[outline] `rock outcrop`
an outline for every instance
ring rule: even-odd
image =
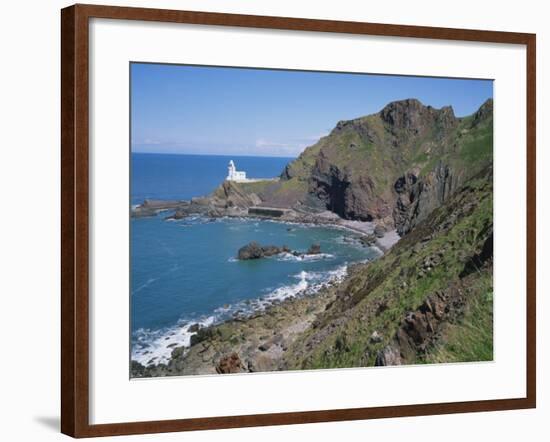
[[[352,120],[339,122],[329,135],[307,149],[293,162],[287,166],[281,175],[280,188],[303,188],[303,193],[299,199],[300,204],[313,210],[328,209],[346,219],[376,221],[388,227],[396,227],[400,234],[407,233],[467,180],[492,162],[492,99],[483,104],[475,114],[458,119],[450,106],[437,109],[424,105],[414,98],[390,103],[378,113]]]
[[[279,247],[272,245],[263,246],[258,243],[253,241],[238,250],[237,258],[240,260],[250,260],[262,258],[272,256],[283,253],[289,253],[292,251],[286,246]]]
[[[290,253],[297,257],[303,257],[307,255],[317,255],[321,254],[321,248],[320,244],[312,244],[305,253],[303,252],[293,251],[284,245],[279,247],[280,246],[271,245],[263,246],[256,242],[252,241],[238,250],[237,257],[240,260],[253,260],[285,253]]]
[[[156,216],[160,211],[170,209],[178,209],[178,208],[188,204],[186,201],[175,201],[157,200],[145,199],[144,202],[134,209],[133,209],[131,213],[133,217],[138,218]]]
[[[214,197],[219,201],[216,201],[217,205],[225,207],[234,207],[246,209],[249,207],[258,205],[262,203],[262,199],[254,192],[246,192],[242,186],[237,183],[229,181],[224,181],[214,194]]]
[[[321,253],[321,248],[320,244],[316,243],[311,245],[306,253],[306,254],[311,255],[316,255]]]
[[[449,166],[439,163],[434,169],[426,175],[420,178],[410,172],[404,175],[397,180],[394,187],[397,194],[397,198],[393,213],[393,217],[397,231],[401,235],[408,233],[417,223],[424,219],[436,208],[443,204],[448,197],[453,194],[463,181],[463,171],[457,175]]]

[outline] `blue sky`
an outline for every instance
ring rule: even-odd
[[[450,104],[458,117],[471,114],[487,99],[492,97],[492,81],[375,75],[309,72],[133,63],[131,69],[132,152],[200,154],[214,154],[293,157],[331,131],[337,122],[379,112],[389,101],[415,97],[425,104],[438,108]]]

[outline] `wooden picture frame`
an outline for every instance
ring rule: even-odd
[[[534,408],[536,404],[536,219],[535,159],[536,131],[536,38],[534,34],[351,22],[152,9],[90,5],[75,5],[61,10],[61,135],[61,252],[62,287],[61,300],[61,432],[74,437],[85,437],[293,424],[471,412]],[[90,425],[89,420],[89,273],[89,130],[89,21],[91,17],[121,20],[133,20],[287,30],[293,30],[427,39],[518,44],[526,46],[527,134],[527,264],[526,397],[507,399],[378,407],[216,417]]]

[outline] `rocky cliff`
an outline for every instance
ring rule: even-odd
[[[339,122],[329,135],[307,149],[283,171],[277,190],[279,194],[291,194],[295,199],[294,203],[313,211],[329,209],[344,218],[369,221],[374,220],[396,228],[400,234],[406,233],[434,209],[439,206],[463,183],[492,162],[492,140],[493,100],[486,101],[475,114],[462,118],[456,118],[451,107],[435,108],[424,105],[414,98],[390,103],[378,113],[352,120]]]
[[[377,113],[352,120],[338,122],[331,133],[303,151],[301,155],[285,167],[279,179],[245,183],[223,182],[211,195],[188,202],[169,202],[164,206],[147,202],[134,211],[134,217],[155,215],[159,208],[176,210],[175,218],[191,213],[203,213],[209,216],[246,216],[250,207],[258,206],[291,209],[294,218],[309,216],[314,220],[318,214],[330,211],[346,220],[374,221],[379,225],[404,235],[444,202],[464,183],[492,162],[493,128],[493,101],[488,99],[474,114],[457,119],[451,107],[436,109],[415,99],[409,99],[390,103]]]

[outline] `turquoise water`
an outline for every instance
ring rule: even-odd
[[[164,221],[167,212],[151,218],[131,219],[131,296],[132,358],[146,364],[166,361],[174,345],[188,345],[192,333],[187,329],[194,323],[210,324],[266,307],[272,303],[289,297],[314,294],[323,284],[344,277],[348,263],[376,258],[378,251],[360,246],[353,233],[339,229],[290,224],[254,219],[210,219],[195,217],[177,221]],[[226,157],[141,155],[132,162],[140,167],[133,170],[132,185],[132,204],[139,203],[144,194],[159,198],[186,198],[207,194],[217,186],[225,175]],[[239,261],[234,258],[239,248],[253,240],[262,244],[287,245],[292,249],[305,252],[312,243],[320,243],[322,254],[298,258],[289,254],[251,261]],[[252,176],[270,177],[278,175],[288,160],[264,158],[247,158],[248,166],[236,159],[237,166]],[[222,167],[221,178],[211,170]],[[180,175],[187,175],[184,183],[177,181]],[[169,186],[169,182],[176,182],[177,186]],[[142,174],[146,179],[140,182]]]

